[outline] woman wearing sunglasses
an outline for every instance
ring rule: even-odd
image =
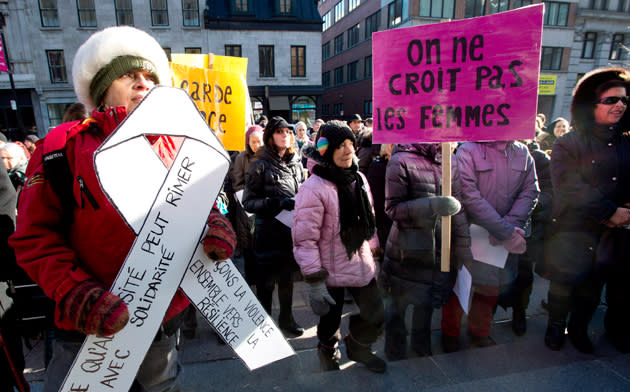
[[[551,157],[551,169],[554,197],[545,257],[550,270],[551,282],[548,295],[549,309],[549,320],[544,342],[551,350],[558,350],[563,346],[565,325],[572,344],[582,353],[592,353],[594,348],[588,334],[588,325],[599,303],[602,287],[606,284],[606,299],[608,306],[604,322],[608,340],[621,352],[630,352],[630,313],[626,311],[630,298],[630,286],[625,283],[630,273],[628,258],[630,251],[630,117],[628,110],[628,95],[630,88],[630,71],[622,68],[604,68],[589,72],[578,83],[573,93],[571,108],[574,131],[561,136],[554,145]]]

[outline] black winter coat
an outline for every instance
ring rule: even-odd
[[[550,279],[567,284],[578,284],[584,276],[588,276],[599,263],[627,262],[627,255],[620,254],[621,245],[630,243],[630,230],[622,229],[608,229],[602,222],[612,216],[618,207],[630,202],[630,134],[615,128],[600,127],[584,131],[578,129],[562,136],[555,142],[551,158],[551,172],[553,188],[553,198],[552,221],[549,226],[545,249],[545,260],[550,269]]]
[[[543,276],[545,269],[544,270],[543,256],[544,242],[547,224],[551,221],[552,195],[551,171],[550,166],[550,158],[548,154],[540,149],[536,142],[530,142],[527,146],[534,160],[536,172],[540,189],[538,201],[534,210],[527,228],[528,235],[527,240],[527,251],[520,257],[532,263],[538,263],[536,266],[536,272]]]
[[[383,268],[386,273],[402,279],[429,284],[433,282],[433,273],[440,270],[441,217],[432,212],[428,197],[441,195],[441,155],[437,155],[437,145],[425,144],[402,144],[396,146],[387,167],[385,194],[385,207],[387,215],[394,221],[388,237]],[[463,208],[452,219],[451,271],[456,271],[461,264],[472,260],[472,254],[470,250],[470,236],[466,217]],[[452,193],[454,197],[461,200],[461,189],[456,160],[452,160]]]
[[[284,198],[294,198],[297,193],[299,185],[304,181],[303,168],[298,154],[286,155],[282,158],[276,153],[264,146],[256,154],[257,160],[252,163],[246,175],[243,203],[245,210],[255,214],[254,247],[258,263],[277,263],[289,260],[294,262],[291,229],[274,218],[281,210],[278,205]]]

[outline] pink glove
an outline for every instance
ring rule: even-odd
[[[511,253],[516,254],[523,254],[526,250],[526,241],[524,237],[525,233],[523,229],[516,227],[511,235],[508,239],[503,242],[503,246]]]

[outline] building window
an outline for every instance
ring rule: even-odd
[[[322,107],[322,114],[325,115],[329,115],[330,113],[330,105],[328,104],[323,104]]]
[[[274,46],[270,45],[261,45],[258,47],[259,61],[259,77],[275,77],[274,56]]]
[[[481,16],[485,15],[485,0],[467,0],[465,10],[465,17],[469,18],[470,17],[474,17]]]
[[[81,27],[97,27],[96,18],[94,0],[77,0],[77,6],[79,25]]]
[[[491,0],[489,3],[490,10],[489,11],[490,14],[493,14],[505,11],[509,10],[508,9],[509,1],[507,0]]]
[[[242,57],[242,49],[241,45],[225,45],[225,55],[227,56],[238,57]]]
[[[305,57],[305,52],[306,46],[291,46],[291,77],[306,77],[305,65],[306,64]]]
[[[189,27],[196,26],[200,26],[199,15],[199,11],[198,0],[182,0],[182,4],[183,26]]]
[[[343,50],[343,34],[340,34],[334,38],[334,53],[335,55],[341,53]]]
[[[57,6],[57,0],[40,0],[39,2],[41,23],[42,27],[59,27],[58,11]]]
[[[334,22],[332,23],[336,23],[345,16],[345,0],[340,0],[334,7]]]
[[[359,42],[360,24],[356,24],[356,25],[347,30],[348,44],[348,48],[349,48],[355,45]]]
[[[188,47],[184,48],[186,54],[201,54],[201,48],[199,47]]]
[[[253,7],[251,1],[252,0],[230,0],[230,4],[232,13],[235,14],[251,14],[253,11]]]
[[[420,7],[419,16],[427,17],[444,18],[454,18],[454,6],[455,0],[420,0]]]
[[[330,45],[330,41],[329,41],[322,45],[322,60],[326,60],[331,57]]]
[[[344,112],[344,104],[342,103],[338,103],[333,105],[333,115],[336,116],[343,116]]]
[[[359,0],[349,0],[349,4],[348,9],[349,12],[353,11],[355,8],[359,6],[361,1]]]
[[[371,56],[366,56],[364,59],[364,78],[366,79],[371,77],[372,75],[372,56],[370,55]]]
[[[67,79],[66,68],[63,50],[47,50],[46,52],[51,83],[66,83]]]
[[[343,84],[343,66],[342,66],[334,69],[334,85],[337,86]]]
[[[56,103],[52,104],[47,104],[48,117],[49,121],[49,125],[53,127],[61,124],[66,108],[71,104],[67,103]]]
[[[514,0],[513,5],[513,9],[515,9],[530,5],[534,4],[533,3],[533,0]]]
[[[151,12],[152,26],[169,26],[168,15],[168,11],[167,0],[151,0],[150,2]]]
[[[366,100],[368,101],[364,101],[364,107],[363,111],[365,116],[367,117],[372,116],[372,100]]]
[[[371,39],[372,35],[373,32],[377,32],[379,29],[380,11],[377,11],[371,15],[366,18],[365,23],[365,38],[367,39]]]
[[[331,13],[329,10],[323,17],[322,31],[326,31],[327,29],[331,27]]]
[[[407,0],[396,0],[388,5],[388,27],[393,27],[398,25],[402,22],[404,17],[407,13]]]
[[[619,0],[618,3],[617,11],[620,12],[629,12],[629,10],[628,6],[630,3],[630,1],[628,0]]]
[[[628,60],[630,57],[630,35],[618,34],[614,34],[611,45],[611,49],[609,57],[610,60]]]
[[[358,80],[358,61],[350,62],[347,66],[347,82],[352,82]]]
[[[555,26],[567,26],[568,17],[569,9],[569,3],[553,2],[545,1],[544,25]]]
[[[331,85],[331,76],[330,71],[327,71],[322,74],[322,84],[324,88],[330,87]]]
[[[171,61],[171,48],[162,48],[164,51],[169,61]]]
[[[597,39],[597,33],[593,32],[586,32],[584,36],[583,47],[582,51],[581,58],[588,59],[594,59],[595,50]]]
[[[275,0],[276,6],[277,14],[282,15],[293,15],[294,13],[294,8],[292,2],[294,1],[290,0]]]
[[[542,47],[541,66],[541,70],[560,70],[561,68],[563,52],[563,48],[559,47]]]
[[[117,25],[128,25],[132,26],[134,23],[133,15],[132,6],[131,0],[115,0],[115,14],[116,12]]]
[[[590,0],[589,8],[595,10],[608,10],[608,0]]]

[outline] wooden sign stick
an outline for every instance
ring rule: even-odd
[[[451,216],[443,216],[441,224],[441,272],[450,272],[451,231]],[[442,156],[442,196],[451,196],[451,146],[449,142],[441,142]]]

